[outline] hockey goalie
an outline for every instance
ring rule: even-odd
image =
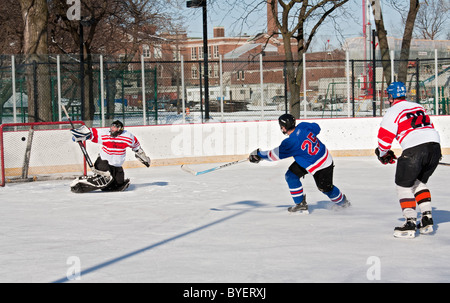
[[[109,191],[122,191],[127,189],[130,184],[130,180],[125,178],[124,170],[122,166],[125,160],[126,154],[126,148],[131,148],[135,153],[135,157],[146,166],[150,167],[151,162],[150,158],[146,155],[141,146],[138,139],[131,133],[125,129],[122,121],[116,120],[111,125],[109,129],[95,128],[90,129],[84,125],[78,128],[70,130],[73,136],[73,141],[78,142],[82,142],[88,140],[102,145],[101,150],[94,164],[93,171],[96,174],[92,176],[83,176],[74,180],[71,185],[71,191],[77,193],[83,193],[96,190]]]

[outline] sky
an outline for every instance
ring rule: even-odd
[[[245,0],[241,1],[220,1],[208,2],[208,36],[212,38],[213,27],[218,26],[225,26],[225,36],[237,36],[241,34],[255,35],[255,34],[267,31],[266,5],[260,0]],[[362,36],[362,0],[350,0],[347,7],[348,16],[338,21],[342,31],[341,37],[337,36],[333,25],[329,23],[324,25],[316,36],[315,48],[323,48],[329,46],[331,49],[339,47],[341,42],[347,38]],[[187,32],[190,37],[203,37],[202,8],[186,8],[186,1],[179,0],[179,9],[187,20]],[[249,18],[244,21],[242,17],[249,13]],[[231,2],[237,2],[233,4],[228,4]]]

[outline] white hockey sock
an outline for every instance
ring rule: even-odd
[[[423,213],[427,211],[431,212],[432,211],[431,202],[431,197],[430,192],[425,184],[418,180],[417,180],[413,187],[414,191],[415,199],[420,210]]]
[[[402,187],[397,185],[397,192],[400,204],[403,214],[405,218],[415,218],[417,217],[416,206],[416,201],[413,192],[413,188],[411,187]]]

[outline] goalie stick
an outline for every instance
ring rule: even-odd
[[[77,141],[77,142],[79,145],[82,152],[87,163],[93,173],[96,174],[104,176],[110,176],[110,172],[107,171],[107,172],[100,171],[95,168],[84,145],[81,141]],[[61,105],[64,112],[73,129],[75,128],[72,121],[69,116],[69,115],[64,105]]]
[[[248,158],[244,159],[231,162],[225,164],[201,171],[195,171],[192,169],[183,164],[182,166],[181,164],[181,169],[195,176],[204,174],[221,169],[235,164],[246,162],[248,161]]]

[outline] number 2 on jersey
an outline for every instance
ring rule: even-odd
[[[418,110],[418,111],[411,113],[407,113],[406,116],[408,120],[411,119],[411,127],[414,129],[422,127],[428,126],[432,123],[430,123],[430,119],[426,113],[421,110]]]
[[[314,135],[313,133],[309,133],[306,140],[303,141],[302,146],[301,145],[302,150],[306,150],[307,149],[308,154],[312,155],[316,155],[319,151],[320,147],[320,144],[318,140]]]

